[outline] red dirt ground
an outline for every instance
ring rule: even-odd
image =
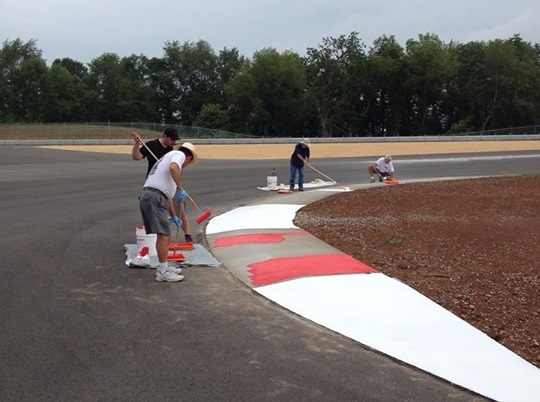
[[[324,241],[370,266],[409,285],[482,331],[509,349],[540,368],[540,175],[515,177],[490,178],[384,186],[376,185],[371,189],[342,193],[325,198],[301,209],[294,220],[295,224]]]

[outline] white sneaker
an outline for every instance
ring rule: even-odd
[[[178,282],[183,280],[184,276],[183,275],[179,275],[172,272],[167,271],[165,274],[161,274],[159,270],[156,273],[156,281],[161,282]]]
[[[181,274],[182,272],[182,268],[177,268],[173,266],[169,265],[167,267],[167,272],[169,272],[177,274]]]
[[[370,178],[370,183],[376,182],[375,181],[375,179],[372,175]]]

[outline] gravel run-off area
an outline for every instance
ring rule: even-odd
[[[389,276],[402,281],[485,333],[509,349],[540,368],[540,176],[519,176],[390,185],[375,185],[372,189],[340,193],[302,207],[293,223],[329,244]]]

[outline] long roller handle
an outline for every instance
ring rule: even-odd
[[[337,183],[337,181],[328,176],[317,169],[310,164],[307,165],[312,168],[315,171],[326,178],[335,183]]]
[[[142,144],[145,148],[155,160],[157,163],[158,159],[155,154],[151,151],[144,141],[142,140],[138,134],[137,133],[138,142]]]
[[[200,208],[192,197],[188,194],[186,190],[184,188],[184,191],[186,194],[188,198],[194,207],[200,212],[201,212],[201,209]]]

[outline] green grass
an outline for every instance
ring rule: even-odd
[[[122,124],[118,123],[97,123],[91,124],[87,124],[0,124],[0,140],[53,140],[114,139],[129,139],[130,132],[137,131],[144,139],[157,138],[162,134],[166,125],[151,123],[126,123]],[[255,138],[250,136],[218,130],[187,126],[177,125],[178,133],[181,138],[205,138],[209,139],[222,138]]]
[[[155,129],[141,127],[131,126],[87,124],[0,124],[0,139],[7,140],[28,140],[51,139],[128,139],[131,132],[136,131],[144,138],[154,138],[164,130],[163,126],[156,126]]]

